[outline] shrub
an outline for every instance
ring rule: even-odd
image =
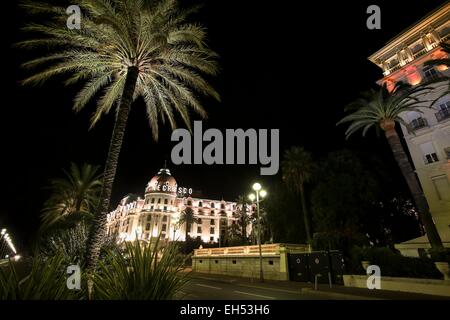
[[[429,253],[430,253],[432,260],[438,262],[445,262],[450,263],[450,250],[448,249],[430,249]]]
[[[428,258],[424,258],[406,257],[399,254],[386,247],[353,247],[351,251],[348,265],[350,273],[365,274],[365,272],[361,265],[361,261],[365,260],[380,267],[382,276],[403,277],[440,279],[442,277],[441,273],[437,270],[432,260]]]
[[[22,275],[21,272],[17,272],[16,264],[10,260],[6,267],[0,267],[0,300],[58,300],[81,299],[83,295],[83,291],[69,290],[66,285],[66,266],[63,255],[60,251],[53,257],[46,259],[38,255],[32,259],[31,268]]]
[[[51,235],[42,239],[39,248],[39,254],[45,258],[51,258],[59,252],[63,254],[64,259],[67,264],[77,264],[81,267],[85,266],[86,259],[85,255],[86,251],[86,246],[89,230],[89,226],[86,222],[81,222],[76,224],[73,228],[57,230]],[[115,235],[105,236],[100,255],[100,259],[103,259],[107,250],[115,248],[117,239]]]
[[[184,261],[180,254],[176,245],[170,244],[161,251],[158,246],[159,240],[152,244],[145,244],[138,241],[131,243],[125,243],[125,247],[124,252],[120,252],[116,249],[108,252],[105,260],[100,262],[98,271],[94,277],[94,299],[121,300],[156,300],[173,299],[177,293],[187,281],[186,273],[181,272],[184,267]]]

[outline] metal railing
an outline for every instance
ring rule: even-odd
[[[426,119],[421,117],[418,118],[413,120],[409,123],[409,125],[411,130],[417,130],[423,128],[428,127],[428,123]]]
[[[439,122],[444,120],[450,118],[450,108],[448,107],[446,107],[440,110],[436,113],[435,114],[437,121]]]

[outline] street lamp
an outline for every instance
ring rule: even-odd
[[[253,203],[256,197],[257,213],[258,229],[257,237],[257,241],[259,248],[260,271],[260,281],[264,283],[263,270],[262,254],[261,241],[261,223],[259,206],[260,198],[264,198],[267,194],[266,190],[262,190],[262,187],[260,183],[255,183],[252,187],[255,192],[256,192],[256,196],[253,193],[249,195],[249,198]]]

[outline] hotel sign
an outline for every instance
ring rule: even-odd
[[[169,185],[167,181],[166,183],[162,184],[157,184],[154,189],[156,191],[171,192],[175,192],[179,194],[180,195],[192,195],[193,191],[193,189],[192,188],[184,187],[178,187],[177,183],[173,186]]]

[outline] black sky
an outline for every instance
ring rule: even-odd
[[[363,150],[377,154],[384,159],[387,167],[394,166],[391,154],[384,140],[378,140],[373,132],[366,140],[356,136],[349,141],[345,141],[342,128],[336,128],[335,124],[343,115],[343,106],[357,97],[359,92],[374,86],[382,72],[366,59],[391,38],[445,1],[440,0],[352,1],[303,1],[282,0],[273,1],[203,0],[204,6],[198,18],[208,29],[210,46],[220,54],[221,73],[214,82],[222,97],[221,104],[206,100],[209,119],[203,127],[226,128],[280,128],[281,149],[294,145],[302,145],[319,157],[330,151],[344,147]],[[18,66],[27,56],[11,46],[21,36],[17,28],[26,22],[26,16],[15,7],[17,1],[6,1],[2,14],[2,87],[1,130],[1,187],[0,226],[6,225],[18,239],[19,248],[29,242],[38,226],[40,208],[47,195],[43,189],[49,178],[56,177],[71,161],[104,164],[113,122],[113,115],[107,116],[94,130],[88,131],[91,108],[76,115],[71,110],[71,100],[78,87],[65,88],[57,81],[49,82],[41,88],[22,88],[17,83],[24,75]],[[139,101],[134,106],[130,117],[113,194],[114,205],[126,193],[142,194],[146,183],[171,155],[170,131],[163,130],[158,144],[153,142],[143,106]],[[259,166],[174,166],[168,164],[179,184],[201,189],[205,196],[233,200],[240,194],[246,194],[252,181],[259,179],[269,187],[277,177],[259,177]],[[382,12],[382,30],[368,30],[366,26],[366,7],[378,3]]]

